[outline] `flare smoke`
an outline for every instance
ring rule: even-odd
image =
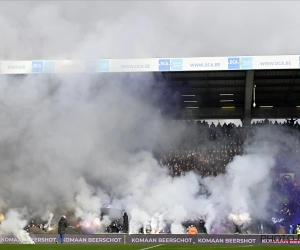
[[[1,222],[0,229],[0,236],[3,236],[12,235],[18,239],[20,243],[27,244],[34,244],[34,241],[30,238],[29,233],[23,230],[27,223],[27,220],[23,218],[22,214],[20,213],[15,209],[10,209],[6,214],[6,215],[5,219]]]
[[[100,77],[81,75],[40,76],[36,75],[0,77],[0,146],[1,166],[0,211],[6,217],[1,226],[5,233],[14,233],[22,242],[28,235],[22,229],[25,222],[24,216],[45,218],[45,213],[53,212],[54,216],[52,222],[57,221],[62,214],[69,213],[74,217],[79,217],[90,224],[100,217],[102,204],[110,204],[114,207],[126,210],[130,217],[130,232],[135,233],[140,228],[151,224],[159,230],[168,222],[173,233],[183,233],[182,221],[198,216],[206,216],[207,230],[232,214],[239,217],[248,213],[247,222],[253,216],[265,216],[271,181],[270,174],[275,163],[274,156],[278,150],[274,145],[287,143],[286,135],[275,132],[271,136],[259,135],[254,142],[265,140],[271,142],[264,145],[249,145],[245,156],[238,156],[230,163],[226,174],[201,180],[198,175],[191,173],[176,179],[169,177],[166,168],[160,166],[153,156],[153,150],[176,148],[181,140],[190,133],[183,123],[171,120],[162,115],[162,108],[158,104],[158,100],[172,100],[174,96],[165,95],[163,89],[152,76],[141,74],[119,76],[107,74]],[[112,21],[107,6],[92,3],[87,16],[77,14],[88,5],[72,2],[73,8],[66,3],[18,3],[7,1],[0,4],[0,57],[6,60],[65,59],[165,57],[183,57],[216,53],[217,56],[257,54],[278,54],[294,54],[299,44],[282,46],[280,39],[296,41],[293,30],[291,39],[286,27],[294,27],[276,18],[279,22],[275,31],[264,26],[257,15],[258,27],[263,36],[251,35],[247,26],[253,27],[253,22],[243,24],[247,36],[226,33],[228,47],[219,20],[207,26],[200,27],[198,17],[205,18],[211,9],[216,13],[216,6],[211,3],[200,6],[196,2],[188,4],[165,2],[159,8],[148,3],[130,5],[126,4],[110,5],[118,18]],[[239,13],[250,14],[249,9],[232,2],[232,8],[218,5],[226,17]],[[186,39],[191,33],[186,27],[199,31],[199,37],[208,34],[208,40],[199,44],[199,39]],[[261,38],[259,49],[238,40],[245,37],[249,40]],[[211,195],[207,197],[198,195],[199,182],[204,183]],[[157,17],[178,20],[175,33],[167,26],[168,22]],[[297,18],[297,7],[290,8],[288,21],[293,17]],[[11,208],[28,208],[20,215]],[[269,4],[251,3],[263,8],[269,9]],[[282,10],[282,3],[274,3],[273,7]],[[282,35],[274,37],[279,31],[282,24]],[[233,19],[228,20],[228,26],[236,25],[231,23]],[[153,13],[142,13],[153,8]],[[104,10],[103,15],[99,15],[99,10]],[[111,219],[105,216],[105,223]],[[223,23],[226,18],[219,16]],[[9,221],[16,222],[11,227]],[[227,50],[234,47],[234,51]]]

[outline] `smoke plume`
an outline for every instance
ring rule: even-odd
[[[275,164],[275,156],[278,151],[277,145],[285,145],[288,140],[285,134],[273,133],[259,133],[252,143],[246,146],[246,154],[235,158],[228,166],[226,174],[200,180],[199,175],[193,173],[174,179],[169,176],[166,168],[161,166],[154,156],[153,151],[167,151],[178,146],[192,132],[181,122],[172,120],[165,116],[163,106],[177,96],[164,95],[164,86],[158,86],[152,75],[137,74],[133,75],[101,75],[97,76],[77,75],[35,75],[0,77],[0,147],[1,165],[0,212],[6,216],[0,227],[6,233],[12,233],[22,241],[30,241],[26,232],[22,230],[27,218],[38,217],[45,221],[47,226],[58,221],[62,214],[67,214],[70,220],[80,217],[83,224],[96,225],[100,231],[113,218],[121,216],[121,210],[128,211],[130,218],[130,233],[136,233],[142,227],[152,226],[159,229],[169,224],[173,233],[184,233],[182,222],[193,217],[205,217],[208,231],[232,214],[243,221],[250,221],[253,216],[257,218],[266,216],[271,183],[270,175]],[[2,1],[0,8],[0,60],[73,59],[147,57],[225,56],[232,55],[294,53],[298,43],[282,46],[285,41],[298,41],[299,34],[281,13],[286,3],[274,3],[271,11],[278,15],[274,20],[280,23],[270,30],[269,22],[263,22],[266,13],[256,15],[258,31],[254,29],[253,17],[246,5],[232,3],[218,6],[222,11],[216,11],[214,3],[205,3],[204,8],[195,2],[188,4],[165,2],[159,8],[149,3],[141,4],[118,3],[118,9],[114,3],[104,5],[100,3],[79,3],[63,2],[39,3]],[[116,209],[111,211],[108,217],[101,218],[101,210],[106,203]],[[199,195],[199,181],[209,190],[210,196]],[[289,18],[296,17],[298,7],[287,10]],[[256,2],[252,6],[259,5],[259,9],[270,9],[270,5]],[[237,13],[242,16],[237,24],[236,19],[227,17]],[[207,21],[217,20],[209,25],[198,25]],[[237,27],[230,30],[219,24],[228,21],[225,27]],[[211,12],[218,13],[218,17],[211,18]],[[10,210],[25,207],[26,211]],[[241,29],[248,33],[244,36],[240,35]],[[153,10],[145,15],[144,10]],[[193,33],[194,39],[187,38]],[[55,215],[49,218],[50,211]]]
[[[2,198],[1,212],[8,213],[9,209],[26,207],[26,217],[36,216],[48,220],[47,227],[52,219],[51,211],[55,214],[53,218],[55,222],[64,214],[69,213],[71,218],[81,218],[81,226],[95,227],[87,232],[104,231],[104,226],[110,219],[121,217],[121,210],[128,211],[130,218],[130,233],[138,233],[140,228],[160,230],[166,225],[171,225],[171,233],[184,233],[182,222],[191,218],[205,218],[208,232],[231,214],[240,220],[251,223],[252,215],[256,218],[266,216],[266,209],[270,194],[272,169],[275,164],[275,156],[286,137],[282,133],[275,137],[273,132],[261,131],[245,147],[245,155],[236,157],[228,164],[226,174],[200,179],[198,174],[190,172],[183,176],[174,179],[169,176],[167,168],[160,165],[152,152],[157,148],[176,148],[179,142],[190,133],[182,122],[166,118],[161,112],[161,107],[156,102],[160,97],[160,92],[153,88],[155,81],[148,75],[125,78],[121,77],[74,75],[61,76],[33,76],[1,78],[0,93],[1,109],[1,125],[0,152],[2,160],[1,167],[1,185],[0,194]],[[116,209],[103,220],[99,222],[102,207],[107,204]],[[199,182],[205,185],[210,195],[199,195]]]
[[[14,209],[10,209],[6,214],[6,215],[5,219],[1,222],[0,229],[0,236],[3,236],[12,235],[18,239],[20,243],[27,244],[34,244],[34,241],[30,238],[29,233],[23,230],[27,223],[27,220],[23,218],[22,211],[21,214],[18,210]]]
[[[47,222],[44,226],[45,229],[51,229],[51,224],[54,214],[51,212],[50,211]]]

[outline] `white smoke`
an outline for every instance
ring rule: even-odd
[[[275,135],[254,138],[254,142],[266,141],[266,143],[248,145],[245,149],[245,155],[236,157],[228,166],[225,174],[200,180],[199,175],[190,172],[179,178],[171,178],[166,167],[162,167],[151,153],[158,148],[176,148],[181,139],[190,133],[182,122],[166,119],[156,102],[162,94],[161,87],[156,91],[152,76],[130,75],[125,78],[107,75],[96,76],[76,75],[63,76],[33,76],[1,78],[0,91],[1,112],[0,139],[1,171],[7,174],[0,176],[0,180],[5,189],[0,189],[4,211],[12,207],[28,207],[31,215],[43,217],[48,210],[57,215],[72,213],[79,219],[84,227],[92,228],[91,232],[100,231],[93,229],[94,222],[100,218],[102,206],[108,204],[115,208],[124,209],[130,216],[130,233],[137,233],[142,228],[151,228],[160,230],[166,224],[171,224],[171,233],[186,233],[181,222],[206,214],[206,225],[209,232],[231,214],[238,216],[250,214],[245,220],[250,221],[251,217],[265,216],[270,192],[271,178],[270,174],[275,163],[276,147],[283,139],[274,139]],[[205,185],[211,195],[199,195],[199,181]],[[116,217],[111,212],[111,217],[101,220],[101,226]],[[278,134],[278,138],[285,137]]]
[[[0,189],[0,208],[8,219],[10,208],[27,206],[30,212],[20,212],[48,220],[46,225],[57,219],[58,215],[70,212],[81,219],[82,226],[98,227],[102,204],[110,204],[117,208],[124,208],[130,215],[130,232],[135,233],[150,225],[159,230],[168,222],[173,233],[185,233],[182,222],[194,216],[206,214],[206,224],[209,232],[212,226],[216,227],[231,214],[249,221],[252,215],[264,217],[270,191],[270,173],[274,164],[274,155],[277,150],[272,147],[250,145],[246,156],[238,156],[228,166],[227,174],[201,180],[209,190],[211,196],[198,196],[199,186],[199,177],[192,173],[176,179],[169,177],[166,168],[162,168],[152,154],[153,150],[176,148],[180,140],[186,136],[186,127],[181,123],[168,120],[161,113],[157,100],[162,96],[168,101],[174,96],[163,96],[163,88],[152,84],[155,80],[151,77],[143,75],[120,77],[109,75],[99,77],[81,76],[32,76],[0,77],[0,143],[1,169],[0,182],[4,188]],[[76,3],[67,1],[63,3],[38,3],[3,1],[0,7],[0,57],[7,60],[115,58],[144,57],[182,57],[203,55],[218,56],[256,54],[293,54],[298,48],[299,33],[295,33],[292,17],[297,18],[298,3],[287,12],[288,18],[284,18],[281,12],[286,3],[274,3],[272,8],[266,3],[229,3],[203,3],[199,1],[187,4],[183,3],[151,1],[155,3],[112,3],[104,2]],[[249,9],[255,5],[275,15],[280,11],[280,17],[274,29],[264,27],[265,11],[256,15],[256,30]],[[223,29],[220,20],[227,27],[237,24],[235,19],[227,18],[238,13],[251,18],[242,18],[240,24],[248,34],[244,36],[234,30]],[[207,19],[217,8],[221,9],[217,19],[208,26],[199,27],[200,19]],[[208,38],[199,43],[199,39],[186,39],[192,33],[201,37],[206,34]],[[102,217],[101,225],[109,223],[117,213],[110,212],[111,217]],[[20,230],[23,218],[16,228],[7,227],[6,231],[16,231],[26,238]],[[285,40],[296,41],[294,45],[282,46]],[[176,31],[170,30],[168,19],[172,19]],[[50,219],[49,211],[56,215]],[[83,4],[86,14],[82,13]]]
[[[170,231],[174,234],[182,234],[186,233],[184,228],[181,223],[177,222],[175,222],[171,224],[171,226]]]
[[[244,224],[251,223],[251,218],[249,214],[247,213],[242,213],[240,214],[230,214],[228,217],[229,220],[232,221],[237,224]]]
[[[101,223],[99,218],[101,210],[101,201],[100,197],[96,196],[95,192],[93,189],[93,187],[89,186],[83,178],[80,178],[77,183],[78,193],[75,198],[76,208],[75,215],[76,217],[81,219],[80,225],[84,228],[90,229],[89,230],[89,232],[92,233],[100,232],[101,230]]]
[[[136,209],[131,210],[131,218],[132,218],[129,223],[129,234],[135,234],[140,232],[138,231],[142,228],[145,230],[150,224],[150,219],[151,221],[150,215],[145,212],[135,208]]]
[[[48,216],[48,218],[47,222],[44,226],[45,229],[50,230],[51,230],[51,223],[54,215],[51,211]]]
[[[164,217],[163,214],[160,214],[158,217],[158,231],[160,232],[164,229],[165,225]]]
[[[157,214],[155,214],[151,219],[151,225],[150,223],[151,229],[151,233],[157,233],[158,229],[158,225]]]
[[[23,218],[22,214],[17,210],[15,209],[10,209],[6,214],[5,219],[1,222],[0,229],[0,236],[8,236],[12,234],[12,235],[18,239],[20,243],[25,244],[34,244],[34,242],[29,235],[29,233],[24,230],[24,229],[27,224],[27,220]]]
[[[266,216],[266,205],[267,205],[270,197],[271,177],[272,170],[275,165],[275,156],[278,151],[277,145],[275,145],[267,141],[260,144],[257,149],[255,144],[246,149],[246,154],[242,156],[236,156],[232,162],[228,164],[227,171],[224,175],[220,175],[216,177],[209,177],[202,180],[202,181],[212,194],[209,197],[208,217],[206,223],[208,233],[214,222],[224,218],[242,223],[251,223],[251,214],[258,216]],[[255,138],[253,142],[257,142]],[[267,137],[264,139],[271,139]]]
[[[111,221],[107,215],[103,216],[103,217],[101,221],[102,225],[105,226],[109,225],[111,222]]]
[[[165,225],[164,219],[163,218],[163,214],[160,214],[156,212],[152,217],[151,220],[151,233],[158,233],[162,231]]]

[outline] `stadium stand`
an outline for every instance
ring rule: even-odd
[[[294,135],[299,135],[300,125],[295,119],[290,119],[283,123],[279,122],[272,123],[268,119],[300,118],[300,76],[299,55],[290,56],[256,57],[243,57],[163,59],[162,58],[117,60],[73,61],[66,60],[56,61],[1,62],[0,74],[10,74],[73,73],[74,68],[76,73],[105,72],[124,74],[131,72],[145,72],[142,74],[151,74],[159,82],[164,82],[173,93],[180,94],[180,114],[178,118],[189,121],[191,129],[197,131],[197,136],[185,138],[180,147],[176,148],[157,156],[161,165],[169,169],[170,175],[174,178],[184,175],[190,171],[195,171],[201,176],[216,176],[225,172],[227,164],[231,162],[235,156],[243,154],[243,146],[246,140],[254,136],[257,127],[268,126],[275,126]],[[285,225],[275,222],[269,228],[269,233],[278,233],[281,225],[281,232],[289,230],[289,225],[293,223],[293,218],[300,213],[300,189],[298,181],[294,178],[278,176],[273,181],[274,190],[271,197],[277,204],[274,214],[284,219]],[[299,166],[300,158],[289,159],[289,152],[282,152],[276,158],[276,172],[281,173],[293,173]],[[243,122],[243,126],[230,123],[209,125],[204,119],[238,119]],[[122,232],[122,221],[118,219],[107,226],[107,232],[113,233]],[[290,153],[296,156],[299,151],[299,143],[297,143]],[[251,123],[251,119],[266,119],[260,122]],[[26,230],[39,227],[29,224]],[[206,193],[205,187],[201,186],[201,192]]]
[[[299,134],[300,128],[299,123],[294,120],[288,120],[282,123],[276,121],[273,123],[268,120],[265,120],[260,122],[252,123],[250,127],[237,126],[232,123],[220,125],[220,123],[216,125],[213,122],[210,126],[206,121],[198,122],[189,122],[191,126],[197,131],[197,137],[188,138],[184,141],[179,149],[175,149],[168,152],[160,158],[160,163],[169,169],[170,175],[174,178],[184,175],[190,171],[196,171],[201,177],[214,176],[225,173],[226,167],[233,159],[237,155],[243,155],[243,145],[246,140],[254,136],[257,128],[262,127],[274,126],[295,136]],[[273,181],[273,187],[272,200],[275,201],[273,215],[284,221],[285,230],[288,231],[288,226],[293,223],[294,217],[299,214],[300,210],[300,188],[296,180],[290,178],[285,181],[278,177],[280,173],[294,173],[299,168],[300,158],[291,158],[290,155],[297,155],[300,149],[297,142],[291,152],[281,152],[281,154],[277,155],[275,172],[279,173]],[[276,228],[270,227],[270,233],[277,233],[281,224],[275,223]],[[205,194],[205,187],[201,186],[201,190]],[[287,163],[286,159],[290,159]]]

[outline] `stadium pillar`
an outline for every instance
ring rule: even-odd
[[[250,71],[246,71],[246,80],[245,87],[244,106],[244,117],[243,122],[245,126],[250,125],[252,117],[251,116],[252,98],[254,82],[254,71],[252,70],[248,70]]]

